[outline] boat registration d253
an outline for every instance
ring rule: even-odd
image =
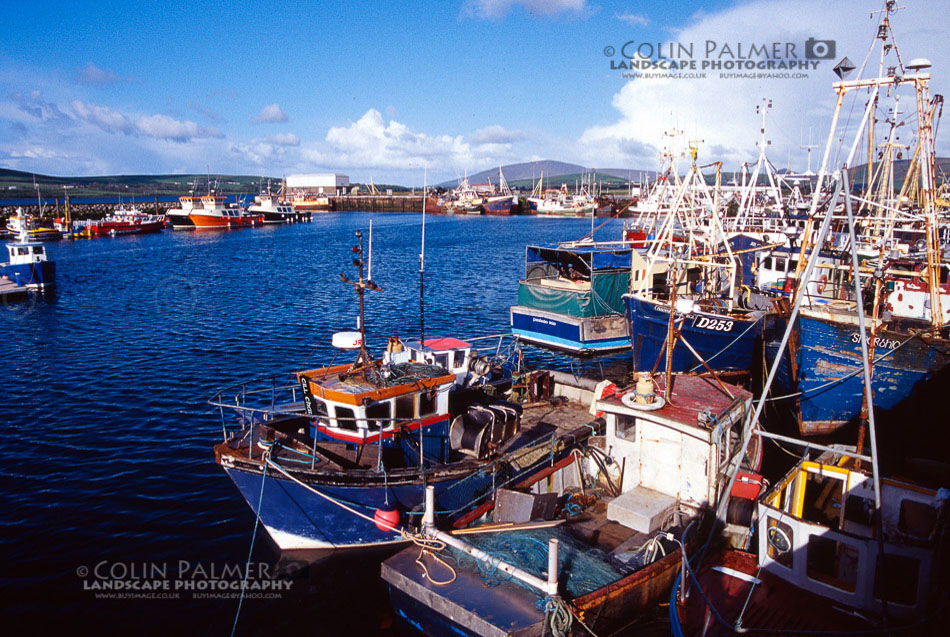
[[[733,320],[716,318],[704,316],[698,316],[693,319],[692,326],[697,329],[701,329],[713,331],[726,332],[732,331],[735,323]]]

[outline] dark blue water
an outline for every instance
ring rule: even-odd
[[[390,334],[417,336],[421,215],[343,213],[316,216],[314,223],[216,233],[172,233],[59,243],[50,247],[57,264],[58,291],[52,298],[0,305],[0,359],[4,367],[0,425],[3,444],[0,462],[0,603],[5,629],[45,635],[56,629],[103,634],[230,634],[238,604],[237,598],[200,598],[194,590],[170,590],[167,598],[103,599],[85,588],[98,581],[183,582],[235,579],[221,570],[245,565],[252,539],[255,517],[212,458],[212,446],[221,440],[221,421],[205,402],[220,387],[254,376],[318,365],[331,355],[330,334],[355,327],[356,304],[350,287],[339,282],[340,271],[354,277],[351,261],[355,230],[373,226],[373,278],[385,291],[367,297],[368,343],[379,353]],[[578,238],[590,229],[590,221],[514,217],[429,217],[426,226],[426,334],[470,336],[504,333],[523,267],[524,244]],[[240,635],[290,629],[313,634],[393,633],[386,594],[378,576],[380,556],[353,553],[322,556],[281,555],[263,532],[257,534],[251,563],[279,571],[291,588],[269,599],[247,599],[237,624]],[[620,221],[610,221],[596,234],[599,240],[619,239]]]

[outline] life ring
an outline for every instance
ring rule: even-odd
[[[827,276],[823,274],[818,281],[816,285],[816,289],[818,294],[822,294],[825,290],[827,285]]]

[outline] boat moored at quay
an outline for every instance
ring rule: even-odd
[[[360,298],[360,332],[337,333],[334,345],[358,352],[354,363],[298,371],[293,380],[258,391],[237,390],[244,400],[233,403],[223,391],[212,403],[235,414],[238,428],[215,447],[215,459],[231,478],[276,544],[283,549],[356,547],[405,542],[427,485],[435,487],[440,510],[460,515],[484,501],[497,488],[567,455],[591,418],[585,409],[569,409],[560,426],[549,410],[535,410],[532,418],[519,405],[500,398],[521,372],[521,351],[505,337],[463,341],[452,338],[430,338],[406,344],[392,337],[381,360],[371,357],[364,344],[363,291],[380,289],[363,275],[361,238],[358,253],[359,281],[352,282]],[[485,343],[491,348],[475,351],[476,343]]]

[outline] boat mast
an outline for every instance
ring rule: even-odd
[[[420,344],[424,351],[425,346],[424,333],[424,260],[425,238],[426,201],[427,179],[427,168],[424,168],[424,181],[422,201],[422,221],[421,244],[421,249],[419,257],[419,290],[420,312]]]

